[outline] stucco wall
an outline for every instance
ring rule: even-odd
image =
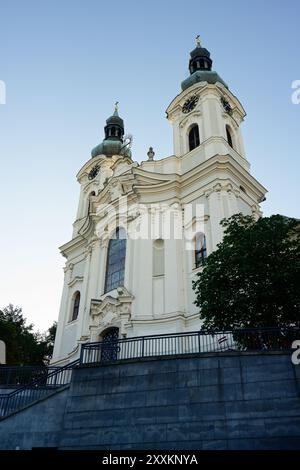
[[[0,422],[0,440],[2,448],[7,448],[56,445],[61,448],[70,449],[201,449],[300,449],[300,367],[292,365],[289,354],[269,354],[239,355],[176,358],[123,363],[98,367],[82,368],[75,371],[70,389],[26,410]],[[26,431],[26,437],[20,437]]]

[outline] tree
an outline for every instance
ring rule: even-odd
[[[256,221],[250,216],[245,216],[238,214],[224,220],[220,223],[225,229],[223,241],[219,243],[216,250],[209,256],[202,272],[198,273],[197,279],[192,283],[196,296],[195,304],[200,308],[200,317],[204,322],[203,327],[209,329],[225,329],[272,326],[300,326],[300,224],[298,220],[277,215],[260,219]]]
[[[6,343],[6,356],[7,364],[26,365],[43,365],[48,363],[52,355],[56,326],[56,322],[51,326],[47,333],[43,334],[33,332],[33,324],[26,325],[26,320],[23,315],[21,308],[10,304],[0,311],[0,338]]]
[[[52,357],[54,346],[55,339],[57,328],[57,323],[55,320],[44,336],[45,350],[44,363],[49,363]]]

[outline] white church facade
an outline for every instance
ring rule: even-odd
[[[81,189],[77,215],[73,227],[73,238],[60,248],[66,261],[63,290],[52,364],[62,365],[79,358],[81,343],[105,340],[109,338],[127,338],[146,335],[195,331],[201,328],[198,310],[194,304],[192,281],[203,266],[205,259],[217,246],[223,236],[221,220],[239,212],[260,218],[260,204],[264,199],[267,190],[250,174],[250,165],[246,158],[240,126],[246,114],[241,104],[218,74],[213,71],[210,53],[197,41],[196,48],[191,52],[189,64],[190,76],[181,83],[182,90],[169,105],[166,111],[168,119],[173,128],[174,154],[157,161],[151,147],[148,153],[148,160],[138,164],[132,159],[129,138],[124,137],[124,121],[119,117],[117,105],[113,115],[106,121],[104,141],[93,149],[91,157],[76,175]]]

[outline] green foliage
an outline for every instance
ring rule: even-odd
[[[46,334],[42,334],[33,332],[33,324],[26,325],[26,320],[23,315],[21,308],[9,305],[0,311],[0,338],[6,343],[6,358],[7,364],[24,365],[43,365],[48,363],[51,357],[52,353],[56,328],[56,322],[51,326]]]
[[[197,279],[192,283],[196,296],[195,304],[200,308],[200,317],[204,323],[204,328],[213,329],[218,329],[269,326],[300,326],[300,223],[295,219],[276,215],[256,221],[250,216],[245,216],[238,214],[220,222],[225,229],[223,241],[218,245],[217,249],[207,258],[207,262],[202,272],[198,274]]]

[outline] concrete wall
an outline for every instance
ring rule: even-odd
[[[293,366],[289,354],[267,354],[263,355],[255,354],[197,357],[186,357],[123,363],[98,367],[82,368],[75,371],[70,389],[26,410],[0,422],[0,436],[1,448],[15,448],[16,444],[23,448],[55,445],[64,449],[200,449],[300,449],[300,366]]]
[[[0,449],[16,450],[17,448],[21,450],[35,447],[58,447],[63,427],[64,412],[67,400],[68,388],[65,389],[29,407],[18,413],[12,415],[0,421]]]

